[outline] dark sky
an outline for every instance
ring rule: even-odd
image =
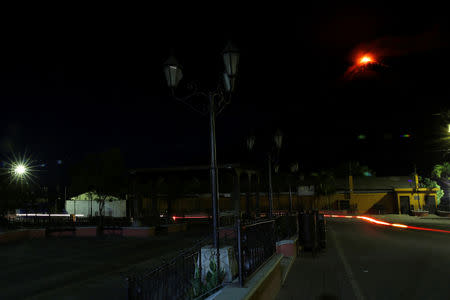
[[[439,159],[439,152],[427,152],[439,128],[436,119],[430,115],[448,107],[449,88],[448,19],[440,16],[446,9],[436,6],[400,7],[326,4],[322,1],[320,6],[289,7],[283,6],[230,7],[226,10],[216,7],[171,7],[43,7],[15,10],[6,13],[1,30],[2,54],[0,62],[0,81],[1,117],[0,149],[5,157],[11,153],[31,153],[34,159],[51,162],[60,159],[68,166],[87,153],[114,147],[121,147],[130,167],[153,167],[208,163],[208,119],[196,114],[169,97],[162,71],[162,64],[172,49],[185,70],[182,85],[191,80],[197,80],[207,87],[213,87],[224,68],[220,54],[228,39],[232,39],[241,50],[239,86],[233,101],[217,120],[218,162],[239,161],[243,156],[245,137],[252,132],[256,135],[256,151],[262,154],[276,129],[280,128],[285,134],[281,159],[285,166],[296,159],[303,168],[310,169],[329,166],[348,159],[359,160],[381,174],[397,175],[410,174],[414,164],[423,169]],[[344,76],[353,61],[352,55],[360,50],[373,51],[385,66],[352,78]],[[367,136],[366,140],[357,140],[359,133]],[[412,138],[399,138],[407,132]]]

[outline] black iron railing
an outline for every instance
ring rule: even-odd
[[[222,286],[225,276],[224,269],[221,262],[221,271],[215,270],[210,268],[211,264],[216,267],[215,260],[216,258],[215,251],[212,246],[212,238],[208,237],[198,242],[192,247],[181,252],[175,257],[155,268],[147,272],[131,274],[127,276],[128,286],[128,299],[132,300],[163,299],[200,299],[209,295]],[[236,241],[235,236],[231,235],[225,235],[220,242],[221,246],[231,245],[235,249]],[[219,281],[214,279],[219,276]]]
[[[239,217],[233,212],[229,213],[221,213],[219,217],[219,226],[222,227],[226,227],[235,228],[236,220]]]
[[[251,224],[241,225],[239,219],[237,223],[238,241],[238,256],[239,276],[241,287],[245,280],[271,257],[276,251],[276,241],[275,222],[274,218],[269,220],[261,221]]]
[[[288,239],[292,237],[297,234],[298,230],[298,218],[297,214],[292,214],[288,215],[285,215],[281,216],[276,219],[276,237],[277,241]]]
[[[212,246],[212,238],[210,237],[198,242],[192,247],[181,252],[175,257],[156,268],[147,272],[127,275],[128,287],[128,299],[132,300],[151,299],[196,299],[209,295],[214,291],[223,286],[223,279],[226,275],[216,271],[206,277],[206,266],[215,265],[215,251]],[[228,231],[224,229],[220,233],[221,238],[220,243],[221,247],[228,246],[232,247],[237,260],[239,281],[241,285],[259,268],[276,253],[277,230],[276,219],[269,219],[254,221],[248,220],[242,221],[238,218],[235,218],[235,230]],[[297,215],[283,216],[286,223],[285,236],[293,236],[297,230]],[[220,269],[223,269],[224,262],[220,262]],[[204,254],[211,248],[209,255]],[[218,282],[213,278],[219,277]],[[205,261],[208,256],[210,261]]]

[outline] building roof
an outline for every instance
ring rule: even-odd
[[[210,165],[191,165],[187,166],[170,167],[154,168],[141,168],[129,170],[131,174],[142,173],[160,173],[179,172],[200,171],[207,171],[211,169]],[[240,165],[235,163],[233,164],[224,164],[218,165],[218,169],[231,169],[240,167]]]
[[[354,191],[361,191],[368,190],[366,191],[379,190],[392,190],[396,188],[411,188],[415,186],[414,179],[410,176],[397,176],[379,177],[370,176],[366,177],[353,177],[353,187]],[[336,190],[349,190],[349,182],[348,178],[336,178]]]
[[[70,200],[85,201],[91,200],[91,198],[88,191],[85,193],[81,194],[74,197],[71,197]],[[107,196],[106,200],[111,200],[113,201],[122,200],[118,198],[113,196]],[[92,200],[96,200],[99,198],[97,194],[96,193],[92,193]]]

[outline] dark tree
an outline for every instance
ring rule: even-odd
[[[77,165],[72,168],[71,173],[71,191],[78,194],[88,192],[97,195],[96,201],[99,203],[100,225],[103,225],[104,210],[105,202],[110,196],[121,197],[127,192],[126,170],[123,158],[119,149],[114,148],[104,152],[91,154],[87,156]]]

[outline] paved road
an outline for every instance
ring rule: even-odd
[[[160,256],[169,257],[175,254],[179,250],[190,246],[201,237],[206,235],[207,231],[203,229],[153,237],[144,239],[116,237],[94,238],[55,238],[27,241],[15,244],[5,245],[0,245],[0,257],[2,269],[0,273],[0,299],[56,299],[61,300],[84,299],[126,299],[126,283],[123,276],[130,270],[149,268],[161,263]]]
[[[360,220],[348,219],[334,219],[329,221],[328,249],[314,258],[308,253],[297,258],[277,299],[396,299],[450,299],[450,234],[410,230],[369,224]]]

